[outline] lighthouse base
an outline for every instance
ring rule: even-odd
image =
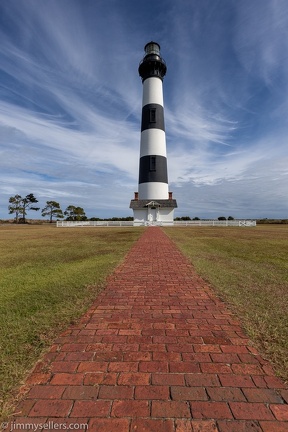
[[[131,200],[130,207],[133,209],[134,223],[135,226],[148,225],[163,225],[168,226],[174,224],[174,210],[177,206],[177,202],[173,198],[168,200]]]

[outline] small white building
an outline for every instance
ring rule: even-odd
[[[173,225],[174,221],[174,209],[177,205],[176,200],[172,199],[164,200],[151,201],[147,200],[141,200],[137,199],[131,200],[130,206],[133,210],[134,216],[134,225]]]

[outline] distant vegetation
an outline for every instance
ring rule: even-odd
[[[288,224],[288,219],[270,219],[267,218],[263,219],[257,219],[257,224]]]
[[[194,217],[193,219],[189,216],[185,216],[181,217],[177,217],[173,220],[178,221],[182,221],[180,220],[187,221],[193,220],[197,221],[202,220],[198,217]],[[234,220],[234,217],[230,216],[227,219],[225,216],[222,216],[218,217],[218,220]],[[201,219],[204,220],[211,220],[209,219]]]
[[[41,211],[42,218],[43,217],[49,216],[49,222],[51,223],[56,220],[65,218],[66,221],[122,221],[133,221],[133,216],[122,217],[102,218],[95,217],[87,218],[85,211],[82,207],[71,205],[68,206],[65,211],[62,210],[59,203],[55,201],[46,201],[46,205]],[[26,215],[28,210],[39,211],[41,207],[35,207],[35,205],[39,200],[35,198],[34,194],[30,193],[23,198],[17,194],[9,198],[9,204],[8,208],[9,214],[15,214],[14,221],[16,223],[27,223]],[[257,219],[257,224],[288,224],[288,219],[275,219],[263,218],[261,219]],[[202,219],[198,217],[192,217],[188,216],[177,217],[173,220],[178,221],[189,221],[210,220],[208,219]],[[216,220],[222,221],[239,219],[232,216],[219,216]],[[36,223],[40,223],[38,219]],[[1,222],[8,222],[3,220]]]
[[[257,224],[288,224],[288,219],[275,219],[264,218],[260,219],[256,219]],[[191,218],[190,216],[184,216],[180,217],[177,217],[173,220],[178,221],[190,221],[209,220],[214,220],[212,219],[201,219],[198,217]],[[226,217],[224,216],[220,216],[215,220],[223,221],[228,220],[240,220],[237,218],[235,218],[231,216]],[[251,218],[245,218],[247,219],[250,220]],[[242,219],[246,219],[244,218],[242,218]]]
[[[79,206],[69,205],[65,211],[62,210],[59,203],[55,201],[46,201],[46,205],[41,211],[42,217],[49,217],[49,222],[51,223],[56,220],[65,218],[66,221],[101,221],[105,220],[112,221],[129,221],[133,220],[133,216],[123,217],[115,217],[102,219],[97,217],[88,218],[83,208]],[[14,218],[14,223],[20,224],[27,223],[27,210],[39,211],[41,207],[35,207],[34,203],[38,203],[38,201],[32,193],[31,193],[23,197],[18,194],[9,198],[9,204],[8,208],[9,214],[15,215]],[[9,221],[2,220],[1,223]],[[40,223],[38,219],[36,223]]]

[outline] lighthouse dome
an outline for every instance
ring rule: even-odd
[[[148,43],[147,43],[144,48],[146,54],[155,54],[160,56],[160,45],[157,43],[152,41]]]

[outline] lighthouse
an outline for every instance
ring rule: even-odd
[[[145,54],[138,68],[139,74],[142,79],[143,87],[141,129],[139,173],[138,192],[135,192],[135,197],[131,202],[129,207],[133,209],[134,219],[134,225],[173,225],[174,215],[174,210],[177,206],[176,200],[172,198],[172,192],[169,192],[168,183],[167,155],[166,148],[166,140],[164,118],[163,89],[163,79],[166,73],[167,69],[165,62],[160,54],[160,45],[152,41],[145,45]]]

